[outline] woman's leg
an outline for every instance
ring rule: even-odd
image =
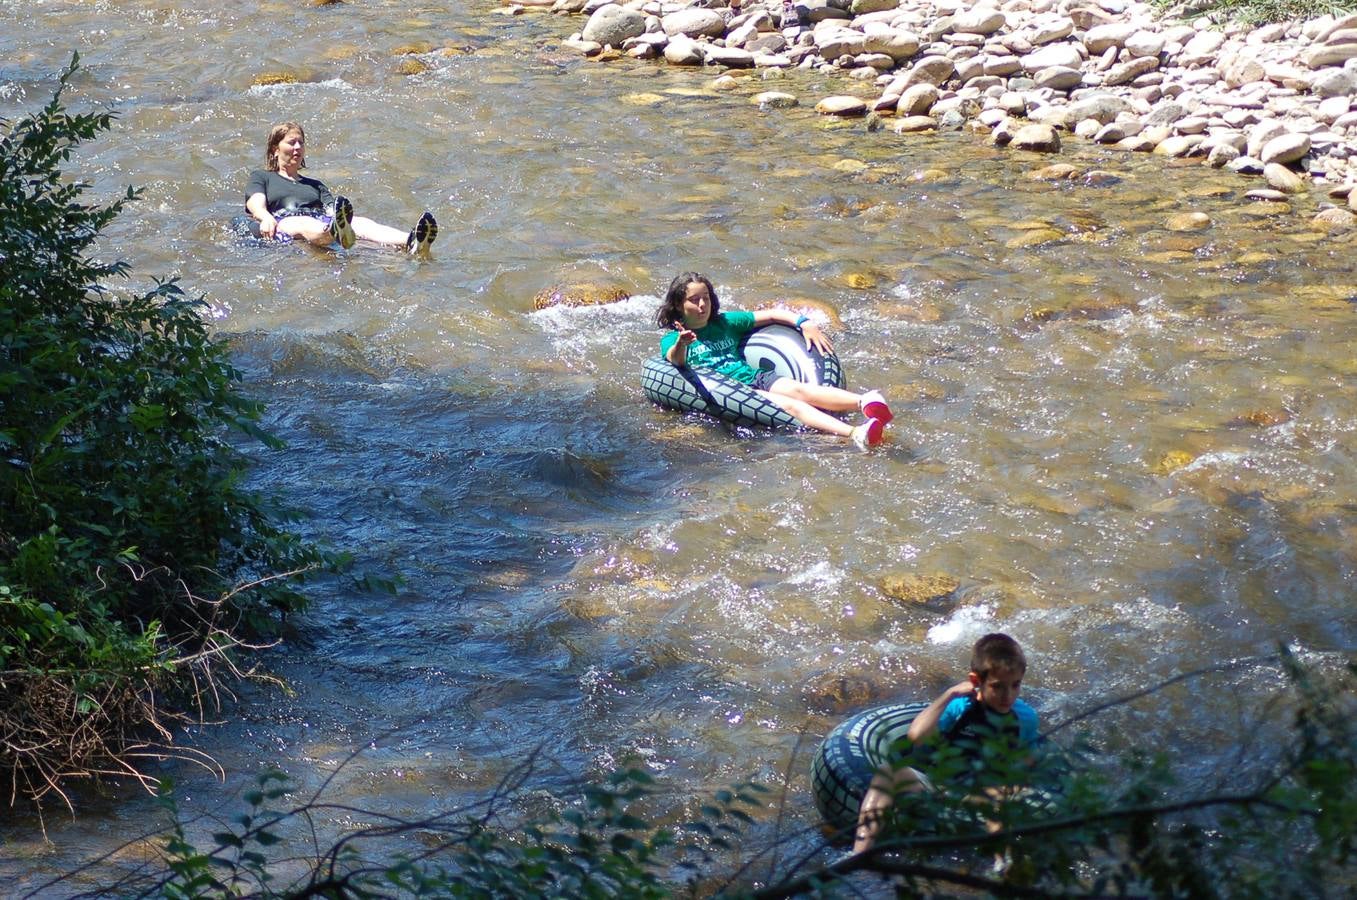
[[[386,225],[377,222],[367,217],[353,217],[352,226],[357,237],[361,240],[401,248],[406,246],[408,232]]]
[[[299,215],[291,215],[278,220],[276,234],[285,234],[292,238],[306,241],[319,246],[327,246],[333,242],[334,238],[327,223],[320,219],[311,216]]]

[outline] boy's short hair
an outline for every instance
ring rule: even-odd
[[[993,671],[999,669],[1016,672],[1021,674],[1026,672],[1026,661],[1022,649],[1016,640],[1003,633],[990,633],[979,639],[972,648],[971,671],[983,680]]]

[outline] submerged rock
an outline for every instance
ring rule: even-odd
[[[951,599],[960,586],[960,580],[946,573],[905,573],[896,575],[887,575],[880,580],[879,585],[882,592],[892,600],[911,605],[940,603]]]
[[[631,295],[625,288],[587,283],[562,285],[552,285],[541,290],[533,298],[533,310],[540,310],[556,306],[578,307],[583,306],[602,305],[630,299]]]

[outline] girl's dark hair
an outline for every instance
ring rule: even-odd
[[[668,330],[683,319],[683,305],[688,286],[692,283],[699,282],[705,285],[708,291],[711,303],[711,320],[716,317],[720,309],[717,293],[712,283],[705,275],[695,272],[684,272],[673,279],[656,317],[658,327]]]

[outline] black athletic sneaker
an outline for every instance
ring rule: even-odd
[[[429,254],[429,247],[437,236],[438,228],[436,221],[432,214],[426,210],[420,217],[414,229],[410,232],[406,242],[406,250],[413,256],[426,258]]]
[[[351,202],[342,195],[336,198],[334,215],[330,227],[331,234],[340,244],[346,250],[354,246],[356,242],[356,235],[352,227],[353,210]]]

